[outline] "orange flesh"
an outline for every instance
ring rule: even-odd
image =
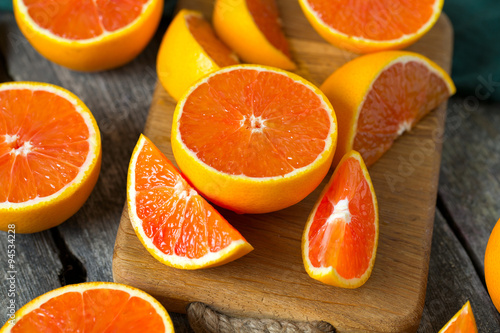
[[[288,42],[283,32],[281,27],[279,14],[277,5],[275,0],[246,0],[247,7],[254,21],[259,29],[270,43],[288,57],[291,58]]]
[[[154,307],[146,301],[137,297],[132,297],[126,291],[107,289],[93,289],[82,292],[69,292],[50,299],[38,308],[30,312],[21,318],[12,329],[12,332],[104,332],[165,332],[165,327],[161,318]]]
[[[470,302],[460,310],[460,313],[457,318],[455,318],[448,328],[441,333],[445,333],[447,332],[451,333],[460,332],[478,332],[476,323],[472,312],[472,308],[470,306]]]
[[[308,234],[309,248],[309,258],[313,267],[334,267],[340,276],[346,279],[358,278],[362,276],[368,268],[372,257],[375,244],[375,213],[372,194],[368,183],[357,159],[350,157],[338,166],[334,179],[321,201],[316,212]],[[350,223],[340,217],[328,220],[333,213],[335,208],[341,200],[347,200],[350,214]]]
[[[353,149],[357,151],[362,155],[366,165],[371,165],[391,147],[394,141],[401,133],[401,126],[414,125],[425,115],[449,97],[449,91],[444,81],[437,75],[429,71],[426,66],[414,61],[410,61],[405,64],[397,63],[384,70],[374,83],[363,104],[359,115],[356,133],[353,144]]]
[[[238,64],[236,56],[215,34],[210,24],[202,18],[194,15],[189,15],[186,19],[190,32],[196,40],[202,47],[208,55],[219,67],[223,67]]]
[[[186,100],[179,122],[179,130],[183,143],[203,162],[224,173],[252,177],[270,177],[283,175],[310,164],[322,153],[332,125],[328,112],[315,92],[301,83],[294,81],[283,74],[267,71],[260,71],[253,69],[238,69],[213,76],[196,88]]]
[[[89,150],[89,130],[82,116],[75,110],[75,106],[65,99],[57,95],[43,90],[12,89],[0,91],[0,185],[0,202],[20,203],[39,197],[46,197],[59,191],[76,177],[87,157]]]
[[[28,13],[37,25],[50,31],[57,36],[67,39],[78,40],[88,39],[102,35],[105,32],[113,32],[130,24],[140,15],[147,0],[135,0],[117,1],[97,0],[93,1],[89,0],[67,0],[63,1],[47,0],[22,0],[28,9]]]
[[[385,0],[339,0],[335,1],[325,0],[306,0],[317,16],[328,26],[348,36],[351,36],[380,41],[399,39],[405,35],[412,34],[418,31],[431,18],[436,0],[403,1]]]
[[[142,221],[145,234],[159,250],[168,255],[175,255],[190,258],[199,258],[211,252],[217,252],[226,247],[235,240],[245,240],[230,224],[191,187],[171,163],[150,141],[146,141],[138,157],[135,171],[136,183],[136,199],[137,215]]]

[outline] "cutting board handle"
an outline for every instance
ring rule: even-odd
[[[232,332],[253,333],[261,332],[270,333],[293,332],[299,333],[303,332],[318,333],[335,333],[336,329],[329,323],[322,321],[303,322],[268,319],[246,318],[232,317],[215,310],[206,304],[199,302],[194,302],[189,304],[187,311],[188,320],[191,327],[196,333],[234,333]]]

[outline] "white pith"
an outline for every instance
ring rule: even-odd
[[[204,167],[212,172],[235,179],[244,179],[244,180],[258,183],[261,182],[268,182],[269,180],[278,178],[281,179],[292,178],[301,173],[309,169],[319,161],[323,159],[326,154],[333,144],[332,135],[336,128],[334,120],[330,112],[327,112],[331,124],[329,132],[325,141],[325,146],[323,152],[312,162],[304,167],[295,169],[287,174],[277,176],[265,177],[252,177],[241,174],[241,175],[226,174],[205,163],[198,158],[195,152],[194,152],[185,145],[181,137],[181,133],[178,129],[179,122],[174,122],[177,127],[176,134],[176,139],[182,146],[185,152]],[[253,65],[237,65],[224,68],[207,76],[201,81],[191,87],[185,96],[189,95],[202,84],[206,83],[211,77],[221,73],[229,72],[234,70],[249,69],[261,72],[273,72],[285,76],[282,71],[264,68]],[[330,107],[322,95],[318,94],[313,88],[302,81],[293,77],[296,76],[292,73],[288,73],[287,77],[311,90],[320,99],[322,108],[329,111]],[[265,126],[265,120],[260,117],[254,117],[253,114],[249,121],[254,125],[258,122],[263,125],[261,129],[255,128],[252,131],[261,131]],[[183,99],[178,106],[179,113],[177,114],[176,119],[181,119],[184,106],[187,99]],[[245,118],[241,122],[241,126],[244,126]]]
[[[313,14],[316,19],[320,24],[331,32],[335,34],[339,35],[345,38],[367,44],[381,45],[388,44],[398,44],[421,34],[430,28],[430,26],[434,24],[441,12],[440,8],[441,6],[441,0],[435,0],[433,7],[433,14],[425,24],[419,29],[415,33],[408,35],[403,34],[400,38],[389,40],[384,40],[382,41],[370,39],[365,37],[353,36],[348,35],[338,30],[331,27],[320,17],[316,13],[312,8],[307,0],[302,0],[303,4],[307,7],[309,12]]]
[[[17,1],[18,7],[21,14],[25,19],[28,25],[33,29],[37,31],[43,32],[44,35],[50,36],[50,38],[58,41],[64,43],[90,44],[103,39],[107,37],[121,32],[130,28],[137,23],[143,13],[150,7],[154,0],[150,0],[142,6],[142,10],[135,20],[134,20],[127,25],[111,32],[104,29],[101,23],[101,27],[103,32],[99,35],[92,38],[84,39],[69,39],[58,36],[49,30],[41,27],[32,19],[28,12],[28,7],[24,4],[24,0],[13,0]]]
[[[243,239],[231,242],[228,246],[223,249],[216,252],[210,252],[199,258],[192,259],[175,255],[169,255],[162,252],[151,240],[145,233],[142,224],[142,220],[137,216],[136,195],[136,183],[135,179],[137,159],[141,152],[146,140],[142,137],[137,146],[131,159],[129,170],[129,176],[127,188],[129,209],[129,216],[133,227],[149,252],[158,259],[171,263],[178,267],[183,267],[187,268],[191,267],[202,266],[219,261],[220,257],[225,257],[237,248],[246,243]],[[180,193],[180,197],[185,198],[186,202],[193,196],[199,195],[195,189],[186,190],[183,185],[181,179],[174,185],[174,191]]]
[[[31,301],[16,312],[16,323],[27,314],[34,310],[38,309],[41,305],[58,296],[71,292],[77,292],[83,294],[85,291],[99,289],[110,289],[123,291],[130,294],[130,298],[137,297],[146,301],[154,308],[156,312],[161,318],[167,332],[172,332],[167,329],[173,326],[167,312],[159,302],[150,295],[138,289],[122,284],[110,282],[89,282],[85,283],[69,285],[48,292],[38,297]],[[14,325],[9,325],[9,320],[4,328],[6,333],[10,333]]]
[[[70,187],[80,183],[89,171],[93,164],[93,162],[96,158],[99,151],[97,140],[97,134],[94,128],[93,122],[89,114],[80,106],[75,98],[63,90],[60,90],[50,85],[36,85],[28,82],[24,83],[15,83],[11,83],[0,85],[0,91],[16,89],[27,89],[33,91],[37,90],[46,91],[57,95],[69,101],[74,106],[76,111],[82,116],[89,131],[89,137],[88,141],[89,145],[89,151],[85,161],[82,165],[76,177],[62,188],[58,191],[48,196],[42,197],[37,197],[21,203],[4,202],[0,202],[0,209],[21,209],[45,202],[50,202],[59,196]],[[25,155],[29,153],[31,146],[30,142],[25,142],[21,148],[11,150],[11,153],[18,155],[20,154]],[[4,140],[11,143],[18,139],[18,134],[5,136]]]

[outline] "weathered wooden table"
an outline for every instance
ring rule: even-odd
[[[113,247],[126,195],[125,191],[128,162],[138,137],[144,126],[156,81],[155,63],[158,47],[168,22],[164,19],[155,37],[144,52],[131,63],[119,69],[106,72],[89,74],[73,72],[45,60],[30,46],[18,29],[12,13],[0,13],[0,82],[28,80],[52,83],[69,89],[81,98],[93,112],[101,130],[103,149],[102,169],[99,180],[88,201],[78,213],[58,227],[40,233],[28,235],[16,235],[15,280],[15,300],[17,309],[37,296],[63,285],[88,281],[112,281],[112,268]],[[480,332],[500,332],[500,314],[494,307],[487,293],[484,282],[484,252],[489,235],[500,214],[500,152],[500,105],[482,101],[483,95],[474,96],[453,97],[449,102],[433,237],[425,305],[418,332],[437,332],[468,299],[471,303]],[[0,274],[2,278],[0,292],[0,321],[2,325],[7,319],[10,283],[7,279],[7,234],[0,231]],[[192,332],[185,315],[172,314],[177,332]]]

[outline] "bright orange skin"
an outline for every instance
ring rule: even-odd
[[[484,261],[485,277],[487,287],[488,291],[493,303],[498,311],[500,312],[500,279],[499,281],[500,273],[500,218],[496,224],[491,233],[487,244]]]
[[[339,141],[333,163],[334,167],[346,153],[353,149],[360,152],[366,164],[370,166],[388,150],[394,141],[400,134],[401,125],[411,127],[419,120],[443,101],[455,93],[455,87],[449,75],[436,64],[427,58],[416,53],[404,51],[386,51],[358,57],[342,66],[326,79],[320,88],[329,99],[336,112],[339,125]],[[400,68],[392,66],[402,61],[414,61],[421,73],[424,68],[432,68],[433,74],[429,79],[414,81],[411,69],[403,72],[406,76],[400,76]],[[382,103],[375,103],[380,95]],[[400,80],[406,80],[406,85],[400,84]],[[427,69],[422,75],[428,74]],[[375,133],[374,139],[370,137]]]
[[[123,28],[102,36],[98,35],[92,39],[84,39],[78,40],[59,37],[48,31],[39,27],[28,15],[24,9],[23,0],[13,0],[13,6],[17,23],[23,34],[37,51],[46,58],[62,66],[79,71],[101,71],[119,67],[131,61],[143,50],[151,39],[158,26],[162,13],[164,0],[153,0],[150,6],[132,23]]]

